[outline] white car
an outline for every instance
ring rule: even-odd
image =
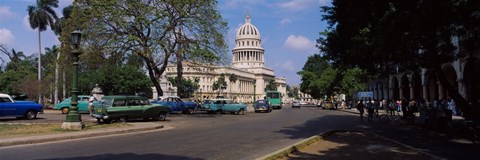
[[[292,108],[296,108],[294,107],[300,108],[301,104],[301,103],[297,101],[293,101],[292,104]]]

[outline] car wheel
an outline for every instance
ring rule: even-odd
[[[61,109],[62,114],[68,114],[69,112],[69,108],[66,107]]]
[[[239,110],[238,113],[240,115],[244,115],[245,113],[245,112],[243,108]]]
[[[37,112],[36,112],[32,110],[28,111],[25,115],[25,119],[35,119],[37,115]]]
[[[112,120],[110,119],[103,119],[103,123],[106,124],[111,124],[112,122]]]
[[[222,112],[222,110],[218,110],[217,109],[216,114],[221,114]]]
[[[119,122],[126,123],[128,119],[127,117],[120,117],[118,120]]]
[[[187,114],[191,114],[195,111],[191,108],[188,108],[186,112]]]
[[[167,114],[165,112],[161,112],[157,115],[156,119],[160,121],[165,121],[166,119]]]

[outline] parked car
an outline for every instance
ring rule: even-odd
[[[39,113],[43,113],[43,109],[42,105],[39,104],[32,101],[15,101],[7,94],[0,94],[0,117],[12,117],[28,119],[35,119]]]
[[[157,104],[151,104],[146,97],[134,96],[106,96],[102,98],[102,99],[94,109],[94,112],[92,116],[96,118],[98,122],[102,121],[109,124],[112,120],[116,120],[121,122],[125,122],[129,119],[143,118],[145,120],[153,119],[156,120],[165,120],[167,115],[170,110],[168,106],[164,106]]]
[[[213,99],[209,101],[205,101],[204,105],[203,103],[202,106],[202,110],[204,110],[210,113],[227,113],[225,112],[235,113],[241,115],[245,114],[246,108],[247,110],[247,105],[242,103],[234,103],[232,100],[228,99]]]
[[[301,105],[299,101],[295,100],[292,102],[292,108],[298,107],[296,108],[301,108]]]
[[[257,114],[257,112],[261,112],[263,111],[268,112],[268,113],[272,111],[273,108],[272,107],[267,100],[258,100],[255,102],[254,109]]]
[[[151,102],[153,104],[159,104],[164,106],[168,106],[170,108],[170,112],[178,112],[190,114],[197,110],[197,103],[192,102],[188,102],[182,101],[179,97],[175,96],[163,96],[165,97],[160,97],[156,100]]]
[[[86,95],[79,95],[77,100],[78,104],[77,105],[79,114],[80,113],[89,113],[88,108],[89,101],[90,96]],[[66,114],[69,112],[71,105],[71,97],[70,97],[55,105],[53,109],[57,110],[61,110],[62,114]],[[94,102],[94,106],[98,105],[98,101],[95,97]]]

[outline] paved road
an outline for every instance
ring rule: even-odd
[[[260,157],[319,133],[332,129],[345,129],[364,130],[372,132],[446,159],[478,159],[479,145],[474,145],[462,142],[450,137],[430,131],[408,126],[396,126],[374,123],[360,122],[357,115],[340,111],[322,110],[316,107],[302,107],[301,109],[285,107],[281,110],[275,110],[271,113],[250,113],[243,115],[220,114],[222,115],[198,113],[191,115],[175,114],[169,115],[166,122],[159,122],[172,129],[162,129],[157,131],[144,133],[99,137],[87,139],[0,148],[0,160],[21,159],[119,159],[246,159],[252,159]],[[60,120],[65,116],[58,113],[51,113],[44,115],[49,118],[41,119],[47,123],[52,115]],[[85,120],[95,120],[83,118]]]
[[[246,115],[216,114],[196,114],[192,115],[174,114],[169,116],[167,122],[158,122],[175,128],[170,130],[161,130],[153,132],[86,139],[52,143],[0,148],[0,156],[2,160],[13,159],[161,159],[253,159],[267,154],[329,129],[341,129],[355,126],[356,119],[350,114],[336,111],[326,111],[313,107],[303,107],[299,109],[292,109],[288,106],[280,110],[275,110],[271,113],[250,113]]]

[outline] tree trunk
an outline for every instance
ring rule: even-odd
[[[62,72],[62,86],[63,90],[62,97],[64,99],[66,99],[67,95],[66,94],[66,73],[64,72]]]
[[[176,78],[177,84],[177,94],[183,93],[180,91],[183,91],[183,86],[182,81],[183,73],[182,56],[183,52],[182,54],[180,50],[177,54],[177,80]],[[178,96],[180,96],[179,94]]]
[[[150,79],[152,82],[157,91],[158,95],[159,96],[163,96],[163,90],[162,90],[158,80],[159,78],[159,76],[156,76],[154,68],[155,67],[153,61],[146,58],[145,59],[147,65],[147,69],[149,74]],[[156,73],[160,75],[162,74]]]
[[[58,96],[58,83],[59,79],[58,81],[59,77],[59,66],[58,62],[60,57],[60,53],[62,52],[58,52],[57,56],[57,60],[55,66],[55,75],[54,90],[54,104],[57,104],[58,102],[59,97]]]
[[[41,82],[41,32],[39,27],[38,32],[38,45],[39,43],[38,48],[38,87],[37,85],[38,93],[38,98],[39,104],[44,104],[42,103],[42,99]]]

